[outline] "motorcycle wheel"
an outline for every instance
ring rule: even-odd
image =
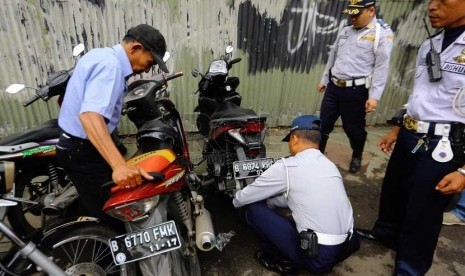
[[[102,225],[95,225],[79,228],[71,231],[53,243],[51,252],[54,262],[58,264],[68,275],[83,275],[102,276],[106,275],[113,276],[123,276],[136,275],[136,267],[135,263],[129,263],[121,265],[116,265],[111,254],[109,239],[118,235],[114,230]]]
[[[49,192],[50,180],[46,166],[40,166],[33,169],[25,169],[16,176],[15,185],[15,197],[23,198],[39,203],[35,205],[18,202],[18,205],[8,208],[8,219],[11,226],[18,235],[26,236],[35,230],[42,227],[42,210],[44,207],[44,201],[45,197]],[[59,177],[59,183],[65,184],[65,177],[58,173]]]

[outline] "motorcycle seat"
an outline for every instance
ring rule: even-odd
[[[265,121],[268,117],[265,115],[258,115],[251,109],[247,109],[238,107],[239,108],[228,109],[213,113],[210,123],[212,125],[216,125],[225,123],[236,122],[245,122],[254,120]]]
[[[4,146],[8,146],[8,152],[11,152],[11,146],[24,144],[29,143],[39,142],[50,139],[55,139],[59,138],[61,131],[58,125],[58,119],[52,119],[42,124],[27,130],[9,135],[0,140],[0,146]],[[1,148],[4,147],[0,147],[0,152],[2,152]]]

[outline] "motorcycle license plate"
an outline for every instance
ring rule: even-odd
[[[233,162],[233,166],[234,176],[235,179],[242,179],[254,177],[254,178],[260,175],[274,163],[274,158],[260,158],[262,159],[247,160],[243,161],[239,161]]]
[[[115,264],[119,265],[143,259],[177,249],[181,246],[177,229],[174,221],[169,221],[164,223],[153,226],[149,228],[129,233],[109,239],[112,254]]]

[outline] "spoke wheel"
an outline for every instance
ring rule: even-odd
[[[135,265],[131,263],[119,266],[114,263],[109,244],[109,238],[116,236],[116,232],[104,226],[98,225],[96,226],[87,226],[83,228],[77,229],[67,234],[61,239],[53,244],[52,255],[55,262],[69,275],[86,275],[90,276],[117,275],[135,275]]]

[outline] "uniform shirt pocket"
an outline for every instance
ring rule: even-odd
[[[374,59],[374,54],[373,50],[374,46],[373,42],[368,40],[361,40],[361,39],[357,41],[357,48],[359,48],[355,51],[354,52],[358,57],[359,58],[363,60],[371,63]]]

